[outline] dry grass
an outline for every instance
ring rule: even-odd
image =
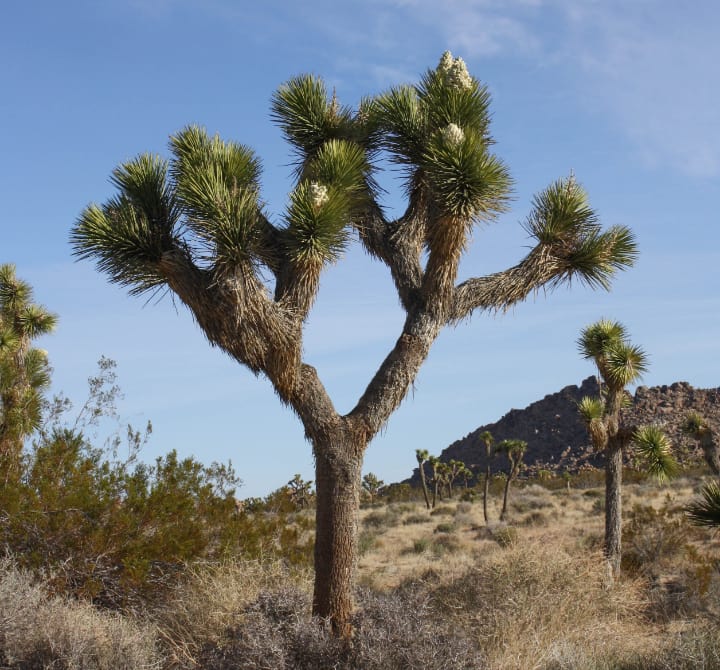
[[[0,561],[0,650],[2,667],[29,670],[48,668],[67,670],[140,670],[160,667],[161,661],[155,647],[155,627],[140,624],[127,617],[99,612],[90,605],[47,596],[39,585],[33,582],[29,575],[19,570],[7,558]]]
[[[0,583],[0,638],[3,654],[1,667],[70,669],[145,668],[224,670],[231,668],[301,669],[330,668],[394,669],[398,668],[518,670],[679,670],[720,668],[720,534],[689,526],[681,513],[684,504],[694,495],[699,483],[683,479],[670,488],[641,483],[625,486],[624,574],[620,582],[608,582],[601,553],[603,489],[546,489],[536,484],[513,489],[507,523],[499,524],[497,499],[491,501],[491,524],[484,525],[481,502],[443,501],[434,515],[421,503],[394,503],[362,510],[356,638],[350,648],[338,644],[310,614],[311,573],[276,562],[231,561],[221,565],[195,565],[168,598],[146,614],[147,622],[100,614],[88,606],[49,598],[6,560]]]

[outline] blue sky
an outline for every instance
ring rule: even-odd
[[[291,185],[291,154],[267,113],[274,88],[304,71],[322,75],[343,103],[355,106],[362,96],[414,81],[448,49],[465,59],[472,74],[487,84],[492,94],[496,151],[509,165],[516,183],[512,209],[495,223],[478,229],[461,269],[462,278],[500,270],[520,260],[529,243],[521,226],[533,194],[573,169],[605,225],[626,224],[634,230],[642,253],[635,268],[618,277],[611,293],[592,292],[580,286],[539,295],[504,316],[479,316],[440,336],[409,397],[369,448],[365,468],[392,482],[410,475],[416,447],[436,453],[478,426],[592,374],[592,367],[577,355],[575,342],[580,328],[603,316],[621,320],[650,356],[649,386],[684,380],[701,387],[720,386],[720,239],[717,204],[720,193],[720,6],[713,0],[679,3],[672,0],[444,0],[368,0],[361,2],[252,3],[229,0],[31,0],[4,4],[0,33],[0,262],[12,262],[36,290],[36,299],[61,316],[57,332],[43,341],[55,369],[54,387],[80,402],[100,354],[116,359],[124,394],[120,413],[138,426],[151,419],[156,430],[144,453],[148,459],[174,448],[206,462],[231,459],[244,483],[240,496],[263,495],[299,473],[313,479],[312,455],[298,420],[276,399],[269,385],[209,347],[187,313],[168,298],[148,304],[107,283],[88,262],[75,263],[67,240],[70,228],[85,205],[105,200],[113,192],[107,178],[115,165],[143,151],[166,153],[167,136],[191,122],[253,147],[263,159],[263,197],[278,218]],[[398,334],[403,319],[386,270],[352,247],[342,261],[327,272],[305,336],[306,359],[317,367],[340,412],[350,410]],[[389,210],[402,208],[402,194],[393,172],[382,175]]]

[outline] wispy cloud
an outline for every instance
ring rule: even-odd
[[[593,91],[592,100],[625,131],[646,163],[655,166],[662,165],[691,176],[712,177],[720,174],[720,118],[717,113],[720,102],[720,44],[717,39],[717,28],[720,12],[709,3],[697,3],[691,11],[673,3],[594,3],[580,6],[563,2],[567,11],[569,35],[566,49],[575,52],[581,72],[587,75],[586,91]]]

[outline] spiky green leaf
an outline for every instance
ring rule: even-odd
[[[600,398],[584,396],[578,404],[578,410],[584,422],[588,423],[599,420],[604,416],[605,408],[604,403]]]
[[[572,175],[552,184],[534,198],[533,209],[523,225],[529,234],[537,240],[564,269],[557,282],[576,278],[592,287],[609,288],[611,279],[617,271],[633,265],[638,254],[637,246],[632,232],[625,227],[615,226],[606,231],[602,231],[597,215],[589,205],[587,193]]]
[[[713,481],[705,484],[701,492],[701,498],[689,504],[686,508],[686,513],[693,524],[700,526],[720,527],[720,482]]]
[[[324,187],[324,197],[321,203],[313,192],[319,185],[313,182],[302,182],[291,195],[291,201],[286,216],[287,226],[285,230],[286,246],[291,259],[298,262],[325,263],[337,260],[346,247],[349,237],[347,228],[351,205],[348,194],[341,190],[330,187]]]
[[[600,320],[588,326],[583,329],[577,342],[580,353],[587,359],[594,359],[596,362],[605,356],[608,347],[610,343],[624,341],[627,337],[627,332],[625,328],[621,323],[607,319],[600,319]]]
[[[696,439],[700,437],[707,429],[708,427],[706,419],[699,413],[695,411],[689,411],[686,415],[681,425],[681,430],[686,434]]]
[[[640,379],[647,370],[648,366],[647,356],[641,347],[624,342],[609,342],[606,347],[602,370],[607,382],[618,388],[622,388]]]
[[[632,443],[638,453],[646,463],[647,470],[650,475],[662,481],[668,480],[677,474],[679,467],[672,455],[670,442],[667,436],[659,426],[653,425],[647,425],[637,429],[632,439]]]
[[[164,283],[164,277],[159,273],[157,265],[166,246],[167,231],[161,227],[151,224],[143,212],[136,209],[125,196],[112,198],[104,206],[91,205],[83,211],[71,233],[71,243],[78,258],[95,259],[98,270],[108,275],[111,281],[130,288],[130,294],[138,294],[158,288]]]
[[[487,142],[473,131],[461,129],[462,139],[450,142],[442,132],[437,132],[430,142],[427,151],[423,153],[422,167],[439,210],[444,214],[464,221],[487,220],[506,209],[511,189],[512,182],[508,169],[501,160],[487,151]]]

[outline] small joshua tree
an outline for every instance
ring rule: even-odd
[[[433,455],[429,455],[428,462],[431,468],[431,476],[430,481],[433,487],[431,506],[434,509],[436,505],[438,497],[442,498],[442,488],[444,481],[444,465],[439,458]]]
[[[684,433],[696,440],[702,449],[705,461],[716,477],[720,477],[720,444],[716,432],[709,424],[706,418],[697,412],[692,411],[687,414],[681,427]],[[715,527],[720,526],[720,481],[711,481],[703,486],[700,499],[693,502],[686,507],[688,516],[694,524]]]
[[[14,264],[0,265],[0,475],[5,481],[19,474],[20,460],[25,438],[41,425],[44,391],[50,384],[50,369],[45,351],[32,347],[33,340],[52,331],[56,324],[56,317],[40,305],[33,303],[33,290],[29,284],[17,278]]]
[[[503,503],[499,521],[504,521],[507,513],[508,496],[511,484],[517,477],[522,466],[522,459],[528,445],[526,441],[515,439],[504,440],[497,444],[495,451],[497,453],[502,453],[507,456],[510,466],[505,483],[503,497]]]
[[[295,183],[279,225],[265,211],[260,189],[260,161],[247,146],[210,136],[203,128],[187,127],[170,138],[170,161],[147,153],[118,166],[111,175],[118,195],[83,210],[71,235],[77,256],[95,259],[100,270],[135,294],[171,290],[190,311],[210,342],[256,374],[267,376],[281,400],[299,416],[315,457],[316,518],[314,614],[330,620],[335,634],[350,636],[362,461],[368,446],[406,396],[440,331],[477,313],[503,311],[541,289],[579,280],[593,287],[608,287],[615,272],[633,264],[637,251],[631,231],[619,225],[603,231],[582,187],[573,178],[557,180],[537,196],[524,226],[534,245],[522,262],[506,270],[457,282],[459,264],[475,224],[492,220],[508,207],[512,181],[506,165],[493,153],[489,90],[469,73],[463,61],[445,53],[436,68],[427,71],[416,85],[400,85],[378,96],[364,99],[356,110],[340,105],[317,76],[298,76],[279,88],[272,100],[272,115],[296,153]],[[353,238],[388,269],[406,317],[397,340],[355,405],[346,415],[337,411],[316,369],[303,361],[303,332],[326,266],[337,261]],[[406,211],[394,220],[381,208],[375,176],[380,152],[402,168],[408,201]]]
[[[431,505],[427,485],[426,475],[424,469],[424,465],[430,458],[429,452],[426,450],[416,449],[416,456],[423,492],[425,502],[428,510],[431,509]]]
[[[491,474],[491,467],[490,463],[494,453],[493,444],[494,446],[494,439],[489,431],[484,431],[479,437],[485,448],[486,464],[486,468],[483,485],[483,510],[484,520],[487,525],[489,523],[488,506],[489,489]]]
[[[385,485],[384,481],[380,480],[374,473],[367,473],[362,480],[362,489],[369,495],[371,504],[374,504],[376,498]]]
[[[600,377],[600,398],[583,397],[579,404],[579,411],[586,424],[595,450],[604,453],[606,462],[605,536],[604,551],[612,576],[619,576],[621,556],[622,508],[621,503],[623,451],[633,445],[638,455],[646,462],[648,472],[659,479],[667,479],[676,472],[677,466],[671,455],[669,441],[661,429],[655,425],[637,426],[630,423],[622,411],[629,399],[624,387],[638,380],[647,368],[647,356],[641,348],[630,343],[624,325],[604,319],[590,325],[581,331],[578,346],[583,358],[594,360]]]
[[[687,412],[687,414],[681,426],[682,431],[687,435],[696,440],[702,449],[705,461],[711,470],[716,476],[720,476],[720,442],[715,432],[706,419],[702,415],[695,411]]]
[[[307,481],[303,480],[300,474],[295,474],[293,478],[287,484],[289,491],[291,500],[297,509],[304,509],[309,506],[310,500],[312,496],[312,481]]]

